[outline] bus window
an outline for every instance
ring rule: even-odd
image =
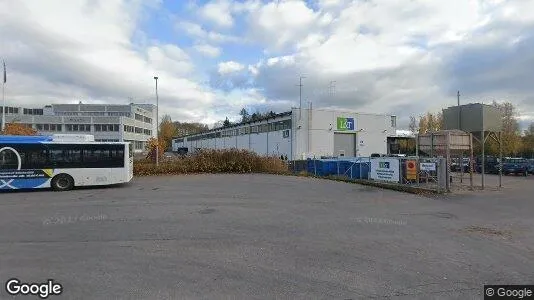
[[[9,150],[5,150],[0,153],[0,169],[17,169],[18,167],[18,159],[14,152]]]
[[[48,158],[47,150],[41,146],[35,147],[22,147],[19,151],[21,157],[22,163],[22,169],[42,169],[47,168],[47,156]]]
[[[82,160],[82,154],[81,147],[76,145],[59,145],[50,145],[49,150],[49,160],[51,167],[56,168],[76,168],[83,167]]]

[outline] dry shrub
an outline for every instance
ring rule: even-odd
[[[159,168],[150,160],[139,160],[134,163],[134,174],[138,176],[157,175],[171,175],[197,173],[259,173],[288,174],[288,166],[285,162],[276,157],[262,156],[246,150],[230,149],[223,150],[203,150],[190,156],[181,158],[165,159],[160,162]]]
[[[0,132],[0,135],[25,135],[30,136],[37,135],[37,130],[36,130],[31,127],[27,125],[18,123],[11,122],[5,124],[5,128],[3,132]]]

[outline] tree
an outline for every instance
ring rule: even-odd
[[[229,117],[226,117],[223,123],[223,127],[228,127],[232,124],[231,123],[228,118]]]
[[[252,121],[256,121],[260,119],[261,117],[262,116],[258,113],[254,113],[250,116],[249,120]]]
[[[201,133],[206,131],[210,129],[209,128],[207,124],[197,123],[198,122],[193,123],[183,122],[174,122],[175,127],[177,131],[176,136],[185,136],[187,135]]]
[[[158,141],[157,139],[152,137],[147,141],[146,145],[147,155],[147,159],[151,159],[153,161],[157,160],[156,159],[156,149],[158,145]],[[159,140],[159,147],[157,152],[159,153],[159,160],[162,160],[164,152],[164,141],[161,137]]]
[[[524,131],[524,135],[527,136],[534,136],[534,122],[532,122],[527,129],[527,130]]]
[[[522,144],[523,146],[522,153],[524,157],[533,158],[534,158],[534,123],[531,123],[528,128],[524,131],[524,135],[522,139]]]
[[[23,124],[11,122],[12,123],[7,123],[6,122],[4,131],[0,134],[7,135],[35,135],[37,134],[37,130],[33,129],[33,128]]]
[[[171,145],[172,141],[173,140],[171,139],[177,135],[177,129],[170,116],[168,115],[164,115],[160,124],[159,132],[159,136],[162,141],[162,144],[163,150],[168,149]]]
[[[248,122],[250,118],[250,116],[247,110],[245,109],[247,108],[242,108],[239,114],[242,117],[241,122]]]
[[[442,119],[442,113],[432,114],[434,113],[428,112],[423,116],[420,116],[419,119],[419,131],[418,129],[419,134],[423,134],[429,132],[438,131],[442,129],[443,128],[442,123],[443,123]],[[415,124],[415,117],[413,121]]]
[[[415,135],[418,131],[417,123],[416,118],[415,116],[410,116],[409,129],[412,135]]]
[[[522,140],[520,136],[520,132],[519,123],[517,120],[517,114],[515,106],[509,102],[497,103],[499,102],[494,101],[492,105],[499,109],[502,114],[502,144],[503,154],[506,156],[516,156],[521,152],[522,148]],[[496,154],[498,153],[498,144],[491,140],[488,144],[488,149],[489,153]]]
[[[275,117],[276,115],[276,113],[271,110],[271,111],[266,114],[266,117],[271,118]]]

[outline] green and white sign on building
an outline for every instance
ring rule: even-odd
[[[345,131],[354,130],[355,126],[354,118],[337,117],[337,130],[340,131]]]

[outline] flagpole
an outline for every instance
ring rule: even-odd
[[[3,72],[2,91],[2,98],[3,102],[2,107],[2,122],[1,127],[2,133],[5,129],[5,112],[6,108],[5,101],[5,85],[7,77],[6,72],[5,60],[3,60]]]
[[[5,84],[3,81],[2,88],[2,98],[3,102],[2,111],[2,118],[1,131],[3,132],[5,129]]]

